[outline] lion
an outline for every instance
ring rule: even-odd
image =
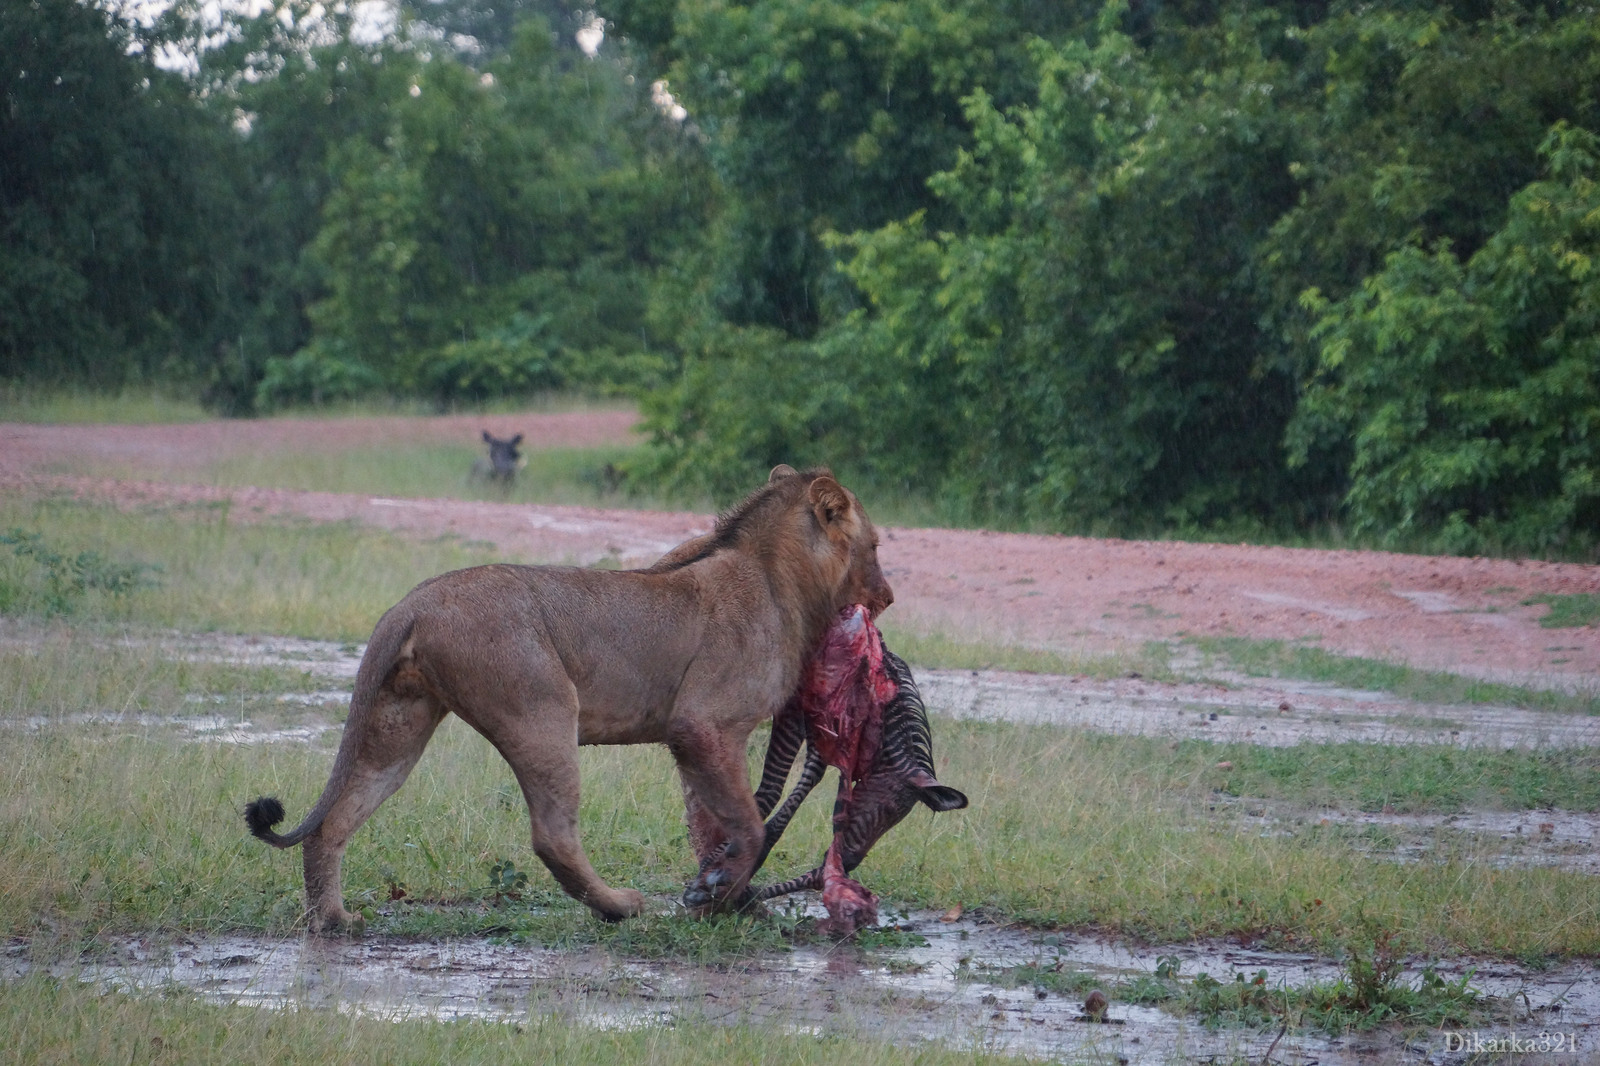
[[[636,890],[609,886],[595,873],[578,839],[579,745],[665,743],[677,763],[702,857],[717,846],[717,863],[698,874],[718,902],[742,895],[764,846],[764,826],[750,787],[745,755],[751,730],[782,707],[796,688],[803,659],[841,608],[859,602],[876,618],[894,599],[877,559],[877,531],[858,499],[822,468],[801,472],[779,465],[766,484],[718,519],[713,532],[646,570],[612,571],[552,566],[487,565],[447,573],[419,584],[379,620],[358,668],[349,715],[328,782],[314,807],[292,831],[274,832],[285,813],[279,800],[265,796],[246,806],[245,821],[252,834],[280,849],[302,844],[309,925],[318,933],[343,929],[358,920],[344,908],[339,867],[352,834],[403,784],[444,715],[454,713],[490,741],[511,766],[529,809],[533,849],[563,890],[608,921],[640,914],[645,898]]]

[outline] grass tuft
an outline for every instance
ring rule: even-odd
[[[1543,628],[1593,627],[1600,624],[1600,594],[1587,593],[1566,595],[1550,594],[1533,597],[1522,601],[1523,605],[1548,604],[1550,609],[1539,621]]]
[[[1290,677],[1391,694],[1424,703],[1484,704],[1583,714],[1600,714],[1600,692],[1574,693],[1502,684],[1445,672],[1431,671],[1360,657],[1339,655],[1319,648],[1277,640],[1261,640],[1238,637],[1190,637],[1186,642],[1198,649],[1208,664],[1222,664],[1252,676]]]

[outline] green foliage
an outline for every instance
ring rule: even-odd
[[[51,615],[71,613],[90,590],[100,590],[115,598],[120,598],[137,589],[156,585],[153,575],[160,567],[143,563],[122,564],[109,560],[96,551],[82,551],[70,556],[48,547],[42,534],[14,527],[0,536],[0,545],[8,545],[17,558],[33,561],[36,572],[42,571],[43,586],[34,589],[25,577],[14,580],[0,573],[0,613],[39,608]]]
[[[65,371],[105,387],[152,377],[181,381],[224,413],[337,400],[376,389],[442,402],[565,386],[605,391],[651,384],[663,374],[662,345],[645,323],[648,280],[673,248],[697,227],[705,197],[696,142],[656,110],[623,59],[585,57],[571,39],[577,23],[562,7],[559,37],[523,1],[491,9],[467,0],[432,6],[433,25],[406,21],[376,44],[353,40],[354,9],[293,0],[251,17],[182,0],[145,29],[129,28],[74,0],[49,0],[0,12],[0,78],[9,104],[0,117],[0,380]],[[456,53],[439,40],[438,26],[481,29],[482,54]],[[529,319],[544,322],[540,341],[560,366],[544,367],[515,339]],[[167,48],[194,61],[185,76],[158,71],[149,59]]]
[[[558,51],[544,22],[523,22],[505,55],[483,72],[436,57],[427,62],[395,49],[381,54],[392,75],[383,89],[384,128],[330,146],[327,164],[333,179],[306,257],[325,284],[322,297],[310,305],[311,351],[317,361],[371,368],[389,388],[446,402],[534,392],[574,384],[637,385],[625,374],[638,366],[615,355],[646,347],[642,283],[676,227],[692,220],[680,190],[671,181],[681,147],[665,134],[653,149],[646,126],[661,123],[627,87],[621,67]],[[599,375],[588,371],[591,354],[605,367]]]
[[[1579,130],[1600,121],[1600,36],[1588,17],[1519,10],[1245,8],[1062,12],[1066,24],[1012,52],[972,33],[939,84],[963,93],[961,114],[935,110],[942,150],[894,155],[902,193],[873,200],[907,210],[878,224],[830,175],[849,173],[862,190],[873,186],[825,110],[847,73],[893,68],[847,46],[823,77],[805,49],[822,49],[839,24],[826,5],[768,4],[742,10],[737,61],[715,65],[723,82],[685,81],[689,106],[765,160],[803,143],[809,153],[779,171],[828,194],[814,203],[779,204],[774,177],[744,173],[739,153],[713,139],[726,199],[719,226],[781,225],[791,244],[715,231],[711,242],[762,257],[738,262],[739,284],[764,287],[760,299],[709,286],[685,351],[685,374],[647,406],[664,472],[724,490],[777,461],[827,462],[865,484],[933,492],[978,517],[1085,530],[1288,528],[1351,518],[1362,541],[1579,554],[1591,550],[1585,352],[1589,151]],[[1428,319],[1408,317],[1404,298],[1469,287],[1418,248],[1495,256],[1505,306],[1528,306],[1525,343],[1546,353],[1465,366],[1483,330],[1439,301]],[[1373,424],[1360,404],[1397,379],[1419,397],[1476,377],[1486,388],[1425,458],[1406,437],[1438,419]],[[807,316],[776,309],[773,257],[804,295]],[[842,257],[837,277],[793,250],[802,231]],[[1360,382],[1328,372],[1333,344],[1363,351]],[[721,55],[722,30],[680,15],[677,30]],[[767,18],[806,27],[782,47],[766,41]],[[1537,183],[1541,138],[1562,120],[1547,147],[1551,180]],[[788,76],[785,108],[757,106]],[[1547,250],[1520,267],[1506,256],[1522,245]],[[1389,316],[1354,334],[1369,303]],[[866,97],[846,114],[862,124],[875,105]],[[1459,354],[1439,363],[1429,351],[1435,341]],[[913,6],[885,5],[914,25]],[[942,27],[967,33],[955,12]]]
[[[310,346],[289,357],[272,357],[266,361],[264,371],[255,391],[254,406],[258,411],[267,412],[295,405],[319,405],[353,399],[380,389],[383,380],[379,374],[364,364],[340,357],[328,351],[328,346]]]
[[[1354,442],[1348,507],[1357,529],[1388,538],[1434,530],[1453,551],[1485,551],[1507,546],[1538,551],[1587,549],[1600,515],[1600,274],[1593,266],[1600,249],[1600,141],[1589,132],[1557,123],[1539,151],[1549,164],[1549,176],[1517,192],[1503,226],[1465,262],[1445,243],[1430,252],[1414,246],[1396,251],[1360,291],[1332,304],[1313,291],[1306,301],[1320,316],[1315,335],[1321,344],[1319,375],[1307,392],[1296,425],[1297,458],[1305,458],[1312,438],[1338,432]]]
[[[211,164],[212,152],[226,156],[226,127],[204,112],[178,77],[153,65],[155,35],[113,19],[106,6],[67,0],[40,0],[0,6],[0,379],[59,380],[63,377],[113,387],[151,377],[188,378],[212,358],[212,346],[228,334],[227,243],[234,227],[232,174]]]
[[[520,898],[528,889],[528,876],[526,872],[518,870],[512,860],[500,859],[489,869],[489,892],[496,901]]]
[[[835,312],[829,305],[853,300],[834,272],[821,238],[827,232],[877,226],[933,204],[924,184],[927,176],[950,162],[964,134],[959,97],[1000,73],[1002,50],[1016,47],[1019,20],[1011,5],[900,0],[846,3],[835,0],[767,0],[739,6],[699,1],[679,4],[674,20],[672,86],[688,103],[728,192],[710,242],[716,250],[709,294],[717,316],[736,326],[767,326],[797,337],[809,336]]]
[[[1371,1029],[1385,1024],[1400,1023],[1438,1028],[1470,1023],[1484,1014],[1485,996],[1471,985],[1472,971],[1452,980],[1444,979],[1433,966],[1425,966],[1414,986],[1403,979],[1406,960],[1395,929],[1368,918],[1348,947],[1344,976],[1333,982],[1300,990],[1295,998],[1304,1009],[1306,1021],[1331,1033]]]
[[[352,40],[353,10],[292,0],[254,18],[182,1],[145,29],[66,0],[0,11],[0,380],[66,373],[107,384],[180,379],[226,413],[339,400],[376,389],[441,405],[554,388],[644,392],[655,456],[637,475],[731,497],[777,462],[828,463],[870,491],[938,498],[942,517],[1053,529],[1271,533],[1348,523],[1358,543],[1588,557],[1600,549],[1594,433],[1596,136],[1600,128],[1600,27],[1588,11],[1547,4],[1256,5],[796,0],[614,0],[603,54],[583,56],[571,34],[589,15],[546,0],[427,4],[377,44]],[[195,59],[184,77],[156,70],[149,58],[168,45]],[[688,119],[668,118],[653,82],[664,75]]]
[[[525,394],[554,388],[559,382],[548,352],[519,329],[519,323],[514,320],[508,328],[488,337],[448,344],[421,370],[421,383],[428,393],[446,400],[481,400],[496,396]]]

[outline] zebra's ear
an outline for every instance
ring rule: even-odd
[[[918,798],[933,811],[940,812],[966,808],[969,802],[965,794],[956,789],[942,785],[935,785],[918,788]]]

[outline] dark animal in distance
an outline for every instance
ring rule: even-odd
[[[476,459],[470,471],[470,479],[496,482],[507,488],[513,483],[523,461],[518,447],[524,439],[523,434],[519,433],[508,439],[496,438],[485,429],[481,435],[489,450],[488,456]]]

